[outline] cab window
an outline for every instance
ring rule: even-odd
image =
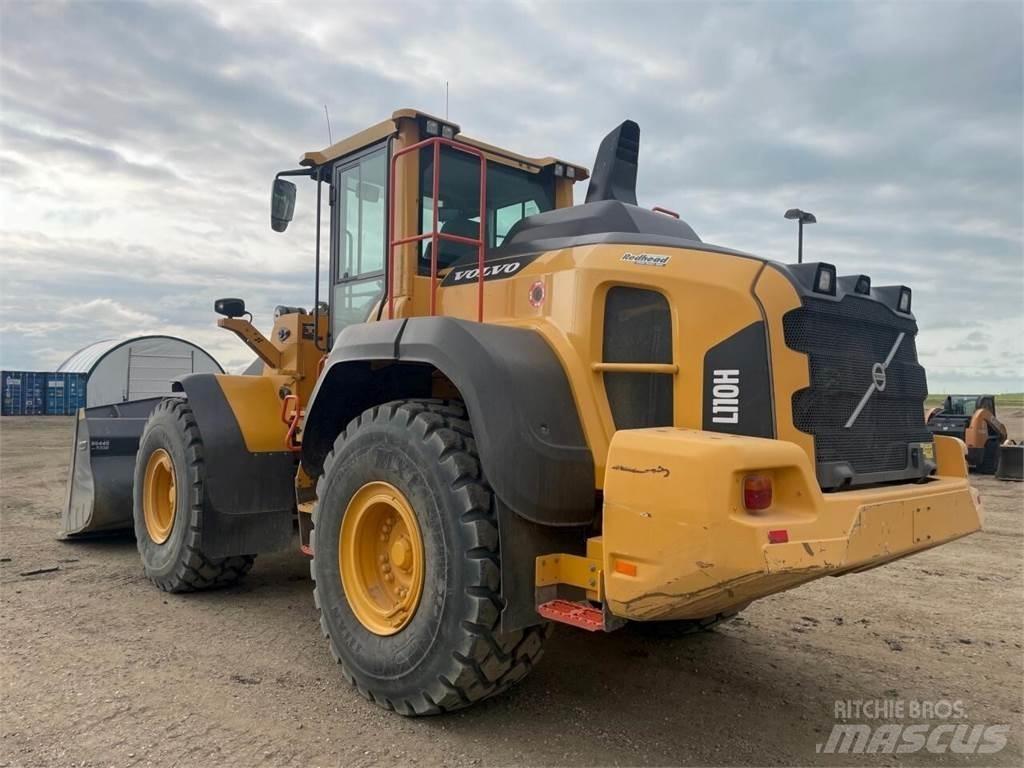
[[[488,161],[487,168],[487,219],[486,236],[488,249],[501,245],[513,225],[524,217],[550,210],[554,207],[554,178],[546,171],[534,173]],[[449,147],[442,147],[438,202],[438,221],[440,231],[474,239],[479,237],[479,187],[480,175],[479,158]],[[433,224],[433,149],[420,152],[420,234],[431,232]],[[475,260],[478,256],[476,246],[442,241],[439,248],[438,269],[444,269],[458,262]],[[426,239],[421,245],[418,269],[420,275],[429,275],[432,243]]]

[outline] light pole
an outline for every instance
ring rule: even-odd
[[[790,220],[795,219],[798,221],[798,263],[802,263],[802,252],[803,228],[805,223],[810,224],[816,223],[816,217],[812,213],[803,211],[797,208],[786,210],[785,218]]]

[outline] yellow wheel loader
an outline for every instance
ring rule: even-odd
[[[704,242],[677,214],[636,204],[639,126],[626,120],[601,142],[593,171],[552,157],[527,157],[466,137],[456,124],[410,109],[303,159],[299,168],[279,172],[272,187],[271,227],[283,232],[292,218],[296,188],[288,177],[306,177],[316,185],[316,284],[312,308],[279,307],[269,337],[255,329],[241,299],[218,299],[219,324],[244,340],[263,362],[262,376],[190,375],[175,383],[176,397],[80,415],[64,530],[67,537],[133,523],[145,572],[161,590],[185,591],[228,584],[245,574],[258,554],[295,546],[310,559],[321,628],[346,678],[372,702],[410,716],[462,708],[508,688],[531,670],[554,621],[593,631],[612,631],[629,622],[664,622],[673,628],[705,627],[759,598],[821,577],[862,571],[979,530],[979,505],[969,485],[962,441],[929,432],[922,417],[927,381],[917,358],[910,288],[872,285],[867,275],[841,276],[827,263],[787,265]],[[327,289],[320,299],[322,209],[328,212]],[[573,186],[589,178],[585,203],[573,205]]]

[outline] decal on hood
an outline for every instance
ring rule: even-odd
[[[486,261],[483,272],[485,282],[512,277],[539,257],[539,253],[504,257]],[[478,281],[479,270],[475,260],[458,263],[451,268],[440,284],[441,288],[474,283]]]

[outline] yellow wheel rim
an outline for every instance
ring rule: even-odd
[[[177,502],[176,485],[174,466],[170,456],[165,449],[157,449],[150,456],[147,463],[144,479],[143,500],[144,521],[150,538],[155,544],[162,544],[167,540],[173,527]]]
[[[407,625],[414,615],[422,594],[425,560],[421,535],[416,515],[403,493],[387,482],[371,482],[361,487],[352,498],[344,514],[339,538],[338,553],[342,586],[351,609],[362,625],[375,634],[385,636],[395,634]]]

